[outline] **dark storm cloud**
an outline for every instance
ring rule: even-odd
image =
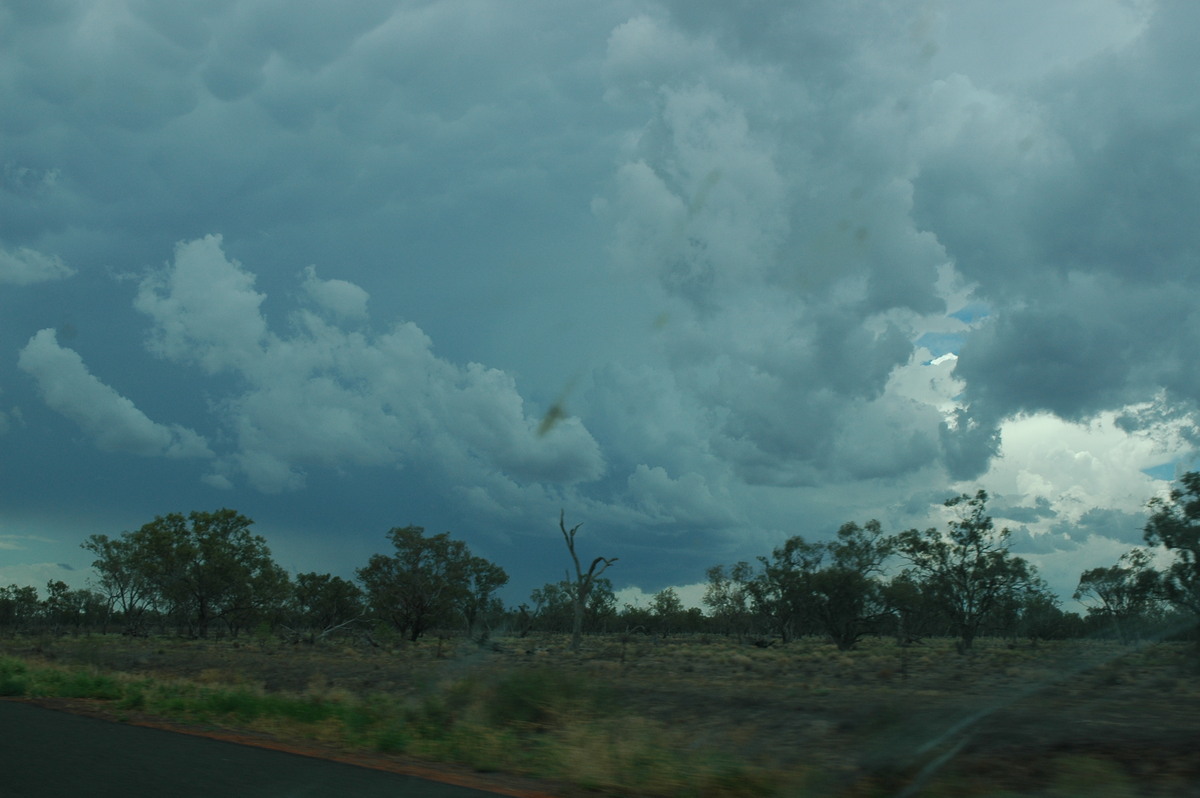
[[[1140,514],[1105,508],[1092,508],[1083,513],[1076,522],[1064,522],[1053,525],[1052,530],[1058,533],[1065,533],[1075,540],[1082,542],[1091,537],[1101,538],[1119,542],[1130,546],[1145,545],[1143,530],[1148,516],[1144,513]]]
[[[945,306],[934,285],[945,256],[934,238],[911,226],[910,163],[902,152],[890,156],[878,145],[893,136],[902,136],[907,121],[875,96],[853,95],[826,103],[814,99],[847,75],[831,76],[813,67],[822,60],[798,47],[796,71],[755,73],[748,65],[762,55],[756,31],[798,22],[784,7],[765,8],[733,42],[721,8],[675,8],[670,19],[642,15],[613,30],[606,67],[611,101],[645,106],[652,120],[636,134],[619,169],[613,196],[601,208],[616,226],[619,260],[630,270],[656,275],[667,296],[683,301],[694,318],[694,326],[671,325],[662,334],[678,389],[699,392],[699,404],[715,412],[700,424],[712,450],[735,467],[738,477],[751,484],[798,485],[910,473],[939,459],[936,411],[883,395],[888,380],[914,354],[911,332],[887,314],[940,312]],[[833,4],[813,9],[819,20],[808,36],[845,37],[845,58],[867,69],[864,42],[879,33],[845,29]]]
[[[306,0],[0,4],[0,363],[6,474],[38,486],[21,500],[72,484],[71,506],[126,506],[106,518],[227,503],[260,510],[259,522],[368,550],[390,523],[436,523],[513,550],[531,575],[554,557],[559,509],[645,559],[626,571],[649,584],[691,580],[716,560],[752,559],[792,533],[827,537],[845,520],[900,514],[905,524],[941,526],[939,504],[990,466],[1007,480],[1012,520],[1043,536],[1052,513],[1147,464],[1081,440],[1037,456],[1061,467],[1053,478],[1006,459],[1000,428],[1032,413],[1088,422],[1098,411],[1120,411],[1129,436],[1151,438],[1173,457],[1197,395],[1194,195],[1191,6],[1164,3],[1140,40],[1142,7],[1103,2],[1020,5],[1019,23],[972,4],[810,2],[806,3],[375,1],[338,6]],[[999,25],[1018,46],[984,42]]]
[[[1011,534],[1008,541],[1010,550],[1018,556],[1037,555],[1047,555],[1079,548],[1086,539],[1084,536],[1077,539],[1060,534],[1050,533],[1034,534],[1025,525],[1010,530]]]
[[[931,509],[943,506],[945,501],[954,497],[953,493],[943,490],[935,491],[916,491],[905,497],[904,501],[895,508],[899,513],[906,516],[927,517],[931,514]]]
[[[1200,331],[1200,273],[1194,268],[1200,253],[1200,231],[1187,214],[1200,187],[1192,130],[1200,123],[1200,105],[1190,93],[1180,96],[1178,80],[1195,69],[1195,53],[1180,45],[1178,32],[1197,23],[1195,5],[1163,2],[1137,45],[1089,62],[1048,82],[1023,102],[1007,99],[1008,112],[991,135],[960,137],[924,168],[915,185],[917,221],[936,232],[961,273],[976,282],[995,315],[963,345],[956,373],[966,384],[967,419],[981,431],[954,436],[964,444],[963,477],[979,473],[994,450],[985,432],[1017,412],[1047,411],[1075,421],[1146,399],[1165,389],[1170,400],[1193,404],[1200,392],[1198,351],[1187,343]],[[990,148],[996,157],[980,157]]]
[[[1002,501],[993,501],[989,507],[993,515],[1008,520],[1025,524],[1056,517],[1058,513],[1053,509],[1049,500],[1043,496],[1037,496],[1032,506],[1021,506]]]

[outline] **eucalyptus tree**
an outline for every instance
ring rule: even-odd
[[[365,613],[363,592],[355,583],[337,576],[312,572],[298,574],[293,583],[291,602],[291,613],[298,628],[310,631],[309,642],[326,637],[360,619]]]
[[[407,526],[390,530],[387,534],[396,551],[393,555],[374,554],[366,566],[357,570],[358,579],[363,585],[369,605],[374,612],[414,642],[429,629],[476,621],[493,608],[493,593],[509,580],[502,568],[472,554],[464,542],[451,539],[448,532],[426,537],[423,527]]]
[[[658,633],[664,638],[673,632],[678,632],[685,622],[687,616],[685,607],[673,588],[668,587],[657,593],[651,598],[649,606],[649,618]]]
[[[210,512],[174,513],[157,517],[134,532],[124,532],[115,541],[103,535],[92,535],[82,546],[98,556],[93,565],[100,576],[100,586],[110,600],[118,603],[127,624],[140,631],[146,609],[160,610],[197,636],[206,637],[214,621],[225,621],[235,632],[270,607],[282,604],[286,597],[287,575],[272,559],[264,538],[249,531],[253,521],[229,508]]]
[[[524,618],[518,622],[522,631],[569,632],[574,629],[575,598],[577,591],[577,582],[568,579],[553,583],[548,583],[531,591],[530,604],[521,604],[518,613]],[[581,631],[600,631],[616,614],[616,599],[611,579],[599,577],[593,580],[585,603]]]
[[[1143,627],[1159,602],[1159,575],[1151,566],[1151,557],[1145,549],[1136,548],[1121,556],[1116,565],[1090,569],[1082,573],[1073,596],[1076,600],[1090,600],[1096,603],[1088,607],[1088,615],[1102,619],[1111,625],[1121,642],[1130,642],[1139,637]]]
[[[47,596],[41,603],[44,624],[56,633],[60,633],[69,627],[77,631],[85,626],[89,628],[100,626],[108,618],[108,608],[107,603],[102,596],[88,589],[71,589],[63,580],[49,580],[46,586]]]
[[[1147,545],[1164,547],[1172,554],[1172,562],[1161,572],[1160,581],[1162,596],[1174,606],[1188,614],[1193,625],[1200,622],[1200,472],[1192,471],[1184,474],[1166,498],[1154,498],[1149,504],[1151,514],[1144,528],[1144,537]]]
[[[743,560],[727,568],[719,564],[706,570],[708,581],[702,600],[716,623],[726,635],[736,634],[739,640],[752,630],[754,619],[751,585],[754,575],[752,566]]]
[[[1017,611],[1016,622],[1012,630],[1014,635],[1025,636],[1033,646],[1042,640],[1063,639],[1072,635],[1076,630],[1072,625],[1072,619],[1082,622],[1078,615],[1065,613],[1061,607],[1061,600],[1045,581],[1035,577],[1016,597]]]
[[[115,539],[103,534],[92,534],[80,546],[95,556],[92,566],[98,575],[97,586],[111,608],[118,613],[127,633],[139,634],[144,631],[147,612],[155,609],[161,600],[147,570],[141,567],[137,554],[135,541],[130,533],[125,533]]]
[[[548,583],[539,588],[535,588],[530,594],[530,605],[522,604],[521,607],[529,630],[553,632],[566,632],[571,630],[573,622],[574,604],[573,597],[574,587],[572,581],[564,580],[558,582]]]
[[[192,512],[185,518],[180,513],[162,517],[138,530],[151,541],[147,554],[157,555],[159,566],[148,564],[156,574],[160,591],[200,637],[206,637],[213,621],[223,619],[235,632],[265,611],[285,602],[288,580],[287,573],[275,563],[264,538],[251,532],[252,520],[229,508],[212,512]]]
[[[809,542],[800,536],[791,537],[769,557],[759,557],[763,570],[748,588],[757,606],[772,619],[784,642],[804,632],[824,632],[842,650],[852,649],[864,635],[876,629],[887,616],[881,579],[883,562],[892,554],[893,539],[884,534],[879,522],[872,520],[861,526],[852,522],[843,524],[832,541]]]
[[[785,645],[797,636],[814,629],[814,621],[811,588],[812,576],[819,568],[825,552],[821,546],[809,543],[800,536],[793,536],[772,551],[772,555],[759,557],[762,568],[748,587],[753,605],[758,613],[768,620]]]
[[[1008,599],[1030,583],[1034,576],[1034,568],[1022,558],[1011,555],[1007,545],[1012,533],[1007,529],[997,530],[986,510],[988,494],[980,489],[974,497],[964,494],[946,501],[944,506],[959,510],[959,517],[949,522],[945,533],[931,527],[923,532],[914,529],[901,533],[896,540],[896,550],[909,562],[908,577],[919,583],[928,600],[945,614],[958,638],[957,647],[960,653],[968,651],[985,623]]]
[[[31,586],[19,586],[14,583],[6,587],[0,588],[0,627],[15,631],[28,631],[36,621],[40,611],[41,605],[39,601],[37,589]]]
[[[948,629],[943,613],[924,591],[918,578],[913,573],[899,573],[882,587],[882,599],[891,619],[891,632],[900,646],[904,647],[921,641],[923,637],[943,635]]]
[[[503,615],[504,611],[503,602],[494,594],[508,582],[509,578],[503,568],[481,557],[469,557],[467,565],[467,589],[460,600],[459,609],[465,621],[468,634],[475,635],[485,640],[489,635],[492,620]]]
[[[811,598],[817,623],[830,637],[840,650],[852,649],[864,635],[876,630],[887,615],[882,583],[883,563],[892,554],[894,539],[884,534],[878,521],[872,520],[860,527],[857,523],[845,523],[839,530],[835,539],[821,544],[825,554],[822,566],[811,577]]]

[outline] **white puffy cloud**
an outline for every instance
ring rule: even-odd
[[[1154,493],[1156,480],[1145,474],[1146,470],[1187,456],[1191,449],[1178,424],[1162,424],[1153,429],[1130,433],[1117,425],[1118,412],[1103,412],[1085,423],[1065,421],[1047,412],[1018,416],[1003,423],[1000,457],[988,472],[987,481],[997,493],[1044,497],[1055,511],[1054,522],[1076,521],[1088,511],[1098,507],[1134,514],[1143,512],[1146,499]],[[1051,521],[1048,517],[1041,528],[1047,528]]]
[[[645,608],[649,607],[655,595],[659,592],[668,588],[672,589],[684,607],[706,609],[703,600],[708,587],[707,581],[689,584],[669,585],[663,585],[659,590],[647,592],[640,587],[634,586],[623,588],[615,591],[615,596],[618,607],[630,606]]]
[[[0,284],[24,285],[66,278],[75,272],[57,256],[47,255],[27,247],[19,247],[14,252],[0,245]]]
[[[273,492],[300,488],[307,467],[378,466],[416,461],[433,463],[469,484],[493,468],[520,482],[572,483],[598,478],[605,465],[598,446],[577,418],[563,419],[544,435],[537,434],[539,419],[530,416],[511,376],[473,362],[463,369],[433,355],[431,341],[414,323],[399,323],[382,333],[345,329],[307,310],[294,311],[286,335],[270,331],[259,307],[265,297],[254,290],[254,276],[223,253],[219,236],[179,244],[173,264],[143,279],[135,305],[155,322],[148,344],[150,350],[180,363],[195,363],[211,373],[228,369],[247,386],[215,402],[215,409],[236,444],[207,481],[218,487],[240,471],[258,489]],[[345,281],[319,281],[311,270],[301,285],[336,317],[362,318],[368,298],[364,290]]]
[[[368,315],[367,305],[369,296],[362,288],[348,281],[335,279],[324,280],[317,277],[315,267],[311,266],[305,269],[302,288],[317,305],[342,320],[359,320],[366,319]]]
[[[147,456],[163,456],[175,458],[212,456],[205,440],[193,431],[178,425],[167,426],[152,421],[129,400],[91,374],[77,353],[58,344],[53,329],[44,329],[35,334],[20,352],[18,366],[35,379],[43,399],[50,408],[74,421],[102,450],[127,452]]]
[[[176,246],[174,267],[152,274],[142,281],[134,305],[140,311],[157,319],[157,328],[149,343],[151,351],[172,360],[195,360],[209,373],[242,369],[259,360],[267,339],[266,324],[258,309],[266,295],[254,292],[254,276],[232,263],[225,269],[212,269],[213,262],[224,263],[220,235],[210,236]]]

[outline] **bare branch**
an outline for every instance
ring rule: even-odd
[[[575,548],[575,536],[582,523],[576,525],[568,531],[565,526],[565,510],[560,510],[560,527],[575,566],[576,575],[579,580],[582,580],[582,573],[578,557]]]
[[[599,577],[609,566],[618,561],[619,558],[611,558],[597,557],[591,564],[586,577],[588,583],[590,584],[594,579]],[[604,562],[604,566],[598,571],[595,570],[597,565]]]
[[[582,570],[575,547],[575,536],[582,523],[576,525],[568,530],[565,524],[565,510],[560,510],[560,528],[574,564],[576,576],[572,592],[572,600],[574,612],[573,632],[571,647],[573,651],[579,651],[585,604],[590,593],[594,582],[609,566],[616,562],[617,558],[597,557],[591,564],[586,574]]]

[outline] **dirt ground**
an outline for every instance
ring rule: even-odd
[[[441,680],[480,669],[550,666],[582,672],[609,687],[625,712],[662,722],[690,746],[719,749],[775,768],[819,770],[831,796],[927,794],[922,789],[981,794],[979,784],[1012,794],[1200,796],[1200,677],[1183,644],[1135,647],[1103,642],[1073,641],[1012,646],[1001,641],[980,640],[974,653],[960,657],[946,639],[900,649],[893,641],[865,641],[856,652],[840,652],[821,640],[804,640],[764,649],[722,638],[592,638],[574,655],[560,638],[497,639],[495,647],[450,640],[430,640],[388,651],[352,643],[313,646],[260,642],[171,641],[84,637],[0,642],[0,650],[136,673],[143,672],[216,682],[238,681],[276,691],[342,690],[354,693],[415,694]]]

